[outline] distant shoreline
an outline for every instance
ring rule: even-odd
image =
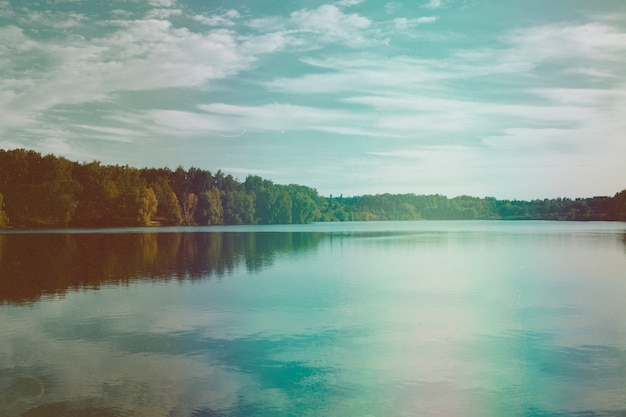
[[[138,169],[126,166],[102,165],[98,162],[80,163],[51,155],[44,156],[34,151],[17,149],[8,151],[0,150],[0,229],[44,229],[232,225],[283,224],[305,224],[313,222],[382,221],[407,220],[527,220],[626,221],[626,189],[611,197],[537,199],[532,201],[514,200],[501,200],[491,197],[458,196],[451,198],[442,195],[394,194],[365,195],[352,197],[322,196],[313,188],[297,184],[281,185],[251,174],[242,182],[220,171],[215,173],[197,168],[148,168]]]
[[[79,234],[98,233],[128,233],[129,231],[138,232],[164,231],[174,233],[196,232],[200,229],[210,231],[222,232],[226,229],[233,229],[232,231],[249,227],[268,229],[284,226],[305,226],[319,224],[345,224],[368,223],[421,222],[427,223],[434,222],[517,222],[521,223],[530,222],[577,223],[626,223],[626,220],[563,220],[541,219],[473,219],[469,220],[457,219],[446,219],[442,220],[424,219],[417,220],[359,220],[337,221],[321,221],[309,223],[271,224],[206,225],[202,226],[198,225],[158,226],[153,225],[145,226],[126,226],[80,227],[60,227],[20,228],[12,227],[0,228],[0,235],[20,234],[55,233],[71,233],[75,232]]]

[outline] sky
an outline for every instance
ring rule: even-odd
[[[204,0],[42,0],[32,1],[0,0],[0,149],[27,148],[81,162],[99,161],[105,164],[220,170],[241,180],[251,173],[281,184],[295,183],[316,188],[321,195],[399,193],[487,196],[523,199],[612,195],[626,188],[626,3],[622,0],[508,0],[342,0],[334,1]]]

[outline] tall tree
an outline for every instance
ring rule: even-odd
[[[623,190],[615,195],[611,200],[608,206],[608,219],[611,220],[626,221],[626,190]]]
[[[154,217],[166,225],[171,226],[180,225],[183,221],[180,205],[175,193],[168,182],[168,175],[159,175],[161,176],[152,177],[152,182],[149,183],[149,187],[153,190],[158,203],[156,212]]]
[[[182,209],[183,225],[194,225],[195,223],[194,219],[194,215],[198,201],[198,196],[193,193],[185,193],[182,202]]]
[[[223,214],[225,224],[255,224],[254,199],[254,193],[247,194],[242,186],[239,190],[222,192],[222,203],[224,215]]]
[[[223,224],[223,209],[219,191],[214,188],[201,193],[198,197],[197,204],[194,213],[194,221],[200,225],[214,225]]]
[[[288,224],[292,223],[292,208],[293,204],[290,195],[284,190],[277,192],[275,200],[274,209],[274,213],[273,222],[280,224]]]
[[[292,201],[292,223],[306,224],[318,220],[322,217],[320,207],[325,205],[324,201],[319,196],[316,190],[312,188],[304,186],[291,184],[286,187],[287,192],[288,191]]]

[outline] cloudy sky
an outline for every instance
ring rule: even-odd
[[[622,0],[535,0],[513,1],[479,0],[328,0],[279,1],[259,0],[44,0],[32,1],[0,0],[0,149],[24,148],[78,160],[137,166],[195,167],[230,173],[241,180],[253,173],[280,183],[298,183],[316,188],[322,194],[402,193],[489,196],[526,199],[565,196],[612,195],[626,187],[626,3]]]

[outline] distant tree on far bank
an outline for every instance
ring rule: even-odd
[[[615,195],[606,205],[607,215],[607,220],[626,221],[626,190],[623,190]]]

